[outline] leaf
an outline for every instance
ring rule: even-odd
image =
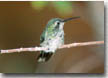
[[[38,10],[42,10],[48,3],[48,1],[32,1],[31,3],[32,7]]]
[[[62,15],[68,15],[72,13],[72,2],[66,1],[56,1],[52,3],[54,4],[54,6],[59,14]]]

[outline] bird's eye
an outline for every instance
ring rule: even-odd
[[[59,25],[61,23],[58,21],[54,24]]]
[[[61,22],[57,22],[57,25],[61,24],[59,23]]]

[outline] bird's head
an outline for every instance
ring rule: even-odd
[[[64,23],[71,20],[79,18],[80,17],[71,17],[73,18],[64,19],[56,18],[52,19],[48,22],[47,27],[53,29],[63,29]]]

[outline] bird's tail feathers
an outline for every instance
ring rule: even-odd
[[[41,51],[40,54],[37,59],[39,63],[40,62],[44,62],[48,61],[53,54],[53,52],[47,52],[47,53],[43,51]]]

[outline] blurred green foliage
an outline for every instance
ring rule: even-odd
[[[35,1],[31,2],[33,8],[34,8],[38,10],[42,10],[48,3],[47,1]]]
[[[67,15],[72,13],[72,4],[69,2],[64,1],[66,2],[63,1],[62,2],[60,1],[55,1],[57,2],[53,2],[53,4],[57,11],[60,15]]]
[[[69,2],[65,1],[55,1],[51,2],[50,0],[50,2],[46,1],[32,1],[31,3],[32,7],[39,11],[43,10],[43,8],[49,5],[55,7],[55,9],[59,15],[64,16],[64,15],[68,15],[72,13],[72,2],[67,1]]]

